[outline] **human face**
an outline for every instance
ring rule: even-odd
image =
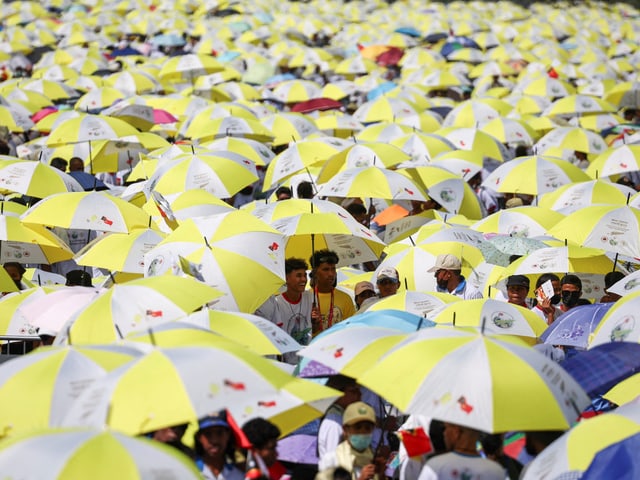
[[[524,305],[527,295],[529,291],[526,287],[517,285],[512,285],[507,287],[508,303],[519,305]]]
[[[448,270],[442,269],[438,269],[434,274],[438,287],[442,289],[446,289],[448,286],[449,281],[451,277],[451,272]]]
[[[377,280],[377,285],[381,299],[388,296],[393,295],[397,292],[399,286],[398,282],[390,278],[385,278]]]
[[[357,305],[360,306],[367,299],[375,296],[375,292],[374,292],[370,290],[366,290],[356,296]]]
[[[315,281],[317,286],[320,291],[329,291],[333,288],[335,281],[337,277],[336,266],[335,264],[325,262],[319,264],[315,271]]]
[[[257,450],[258,455],[262,458],[265,463],[268,468],[275,463],[277,459],[278,452],[277,451],[277,439],[271,439],[261,448]]]
[[[361,400],[361,390],[359,385],[354,383],[347,386],[343,392],[343,395],[336,401],[344,408],[353,403]]]
[[[198,434],[198,439],[203,449],[206,456],[210,458],[220,458],[224,456],[230,437],[230,432],[228,428],[220,426],[213,426],[202,430]]]
[[[302,269],[298,269],[292,271],[286,275],[286,280],[287,292],[295,293],[300,294],[305,290],[307,282],[307,275],[306,270]]]
[[[11,278],[15,282],[20,282],[22,278],[22,276],[20,272],[15,266],[11,265],[4,267],[7,272]]]

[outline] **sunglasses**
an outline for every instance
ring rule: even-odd
[[[379,285],[385,285],[398,283],[394,280],[389,278],[383,278],[385,279],[378,280],[377,283]]]

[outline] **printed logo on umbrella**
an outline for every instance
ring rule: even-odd
[[[610,338],[611,342],[620,342],[625,341],[634,329],[635,325],[635,319],[631,316],[627,316],[620,320],[617,324],[612,330],[610,334]]]
[[[507,329],[512,327],[515,321],[513,317],[509,314],[505,312],[500,311],[495,313],[492,318],[492,322],[498,327],[502,329]]]

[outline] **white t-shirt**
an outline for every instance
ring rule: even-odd
[[[256,310],[255,314],[269,320],[281,328],[291,336],[300,344],[304,346],[309,344],[312,335],[311,312],[313,300],[313,293],[310,291],[304,291],[299,303],[291,303],[281,294],[270,297],[267,301]],[[284,354],[283,358],[285,362],[292,364],[297,364],[299,360],[296,353],[292,352]]]
[[[504,480],[508,478],[506,472],[501,465],[494,461],[477,456],[466,455],[455,452],[448,453],[436,456],[428,460],[421,472],[417,480],[459,480],[464,478],[466,480]]]

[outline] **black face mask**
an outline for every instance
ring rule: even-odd
[[[577,304],[580,297],[580,292],[578,291],[563,291],[562,294],[562,302],[565,306],[569,307],[573,307]]]
[[[561,302],[561,296],[559,295],[553,295],[550,299],[551,304],[556,305]]]

